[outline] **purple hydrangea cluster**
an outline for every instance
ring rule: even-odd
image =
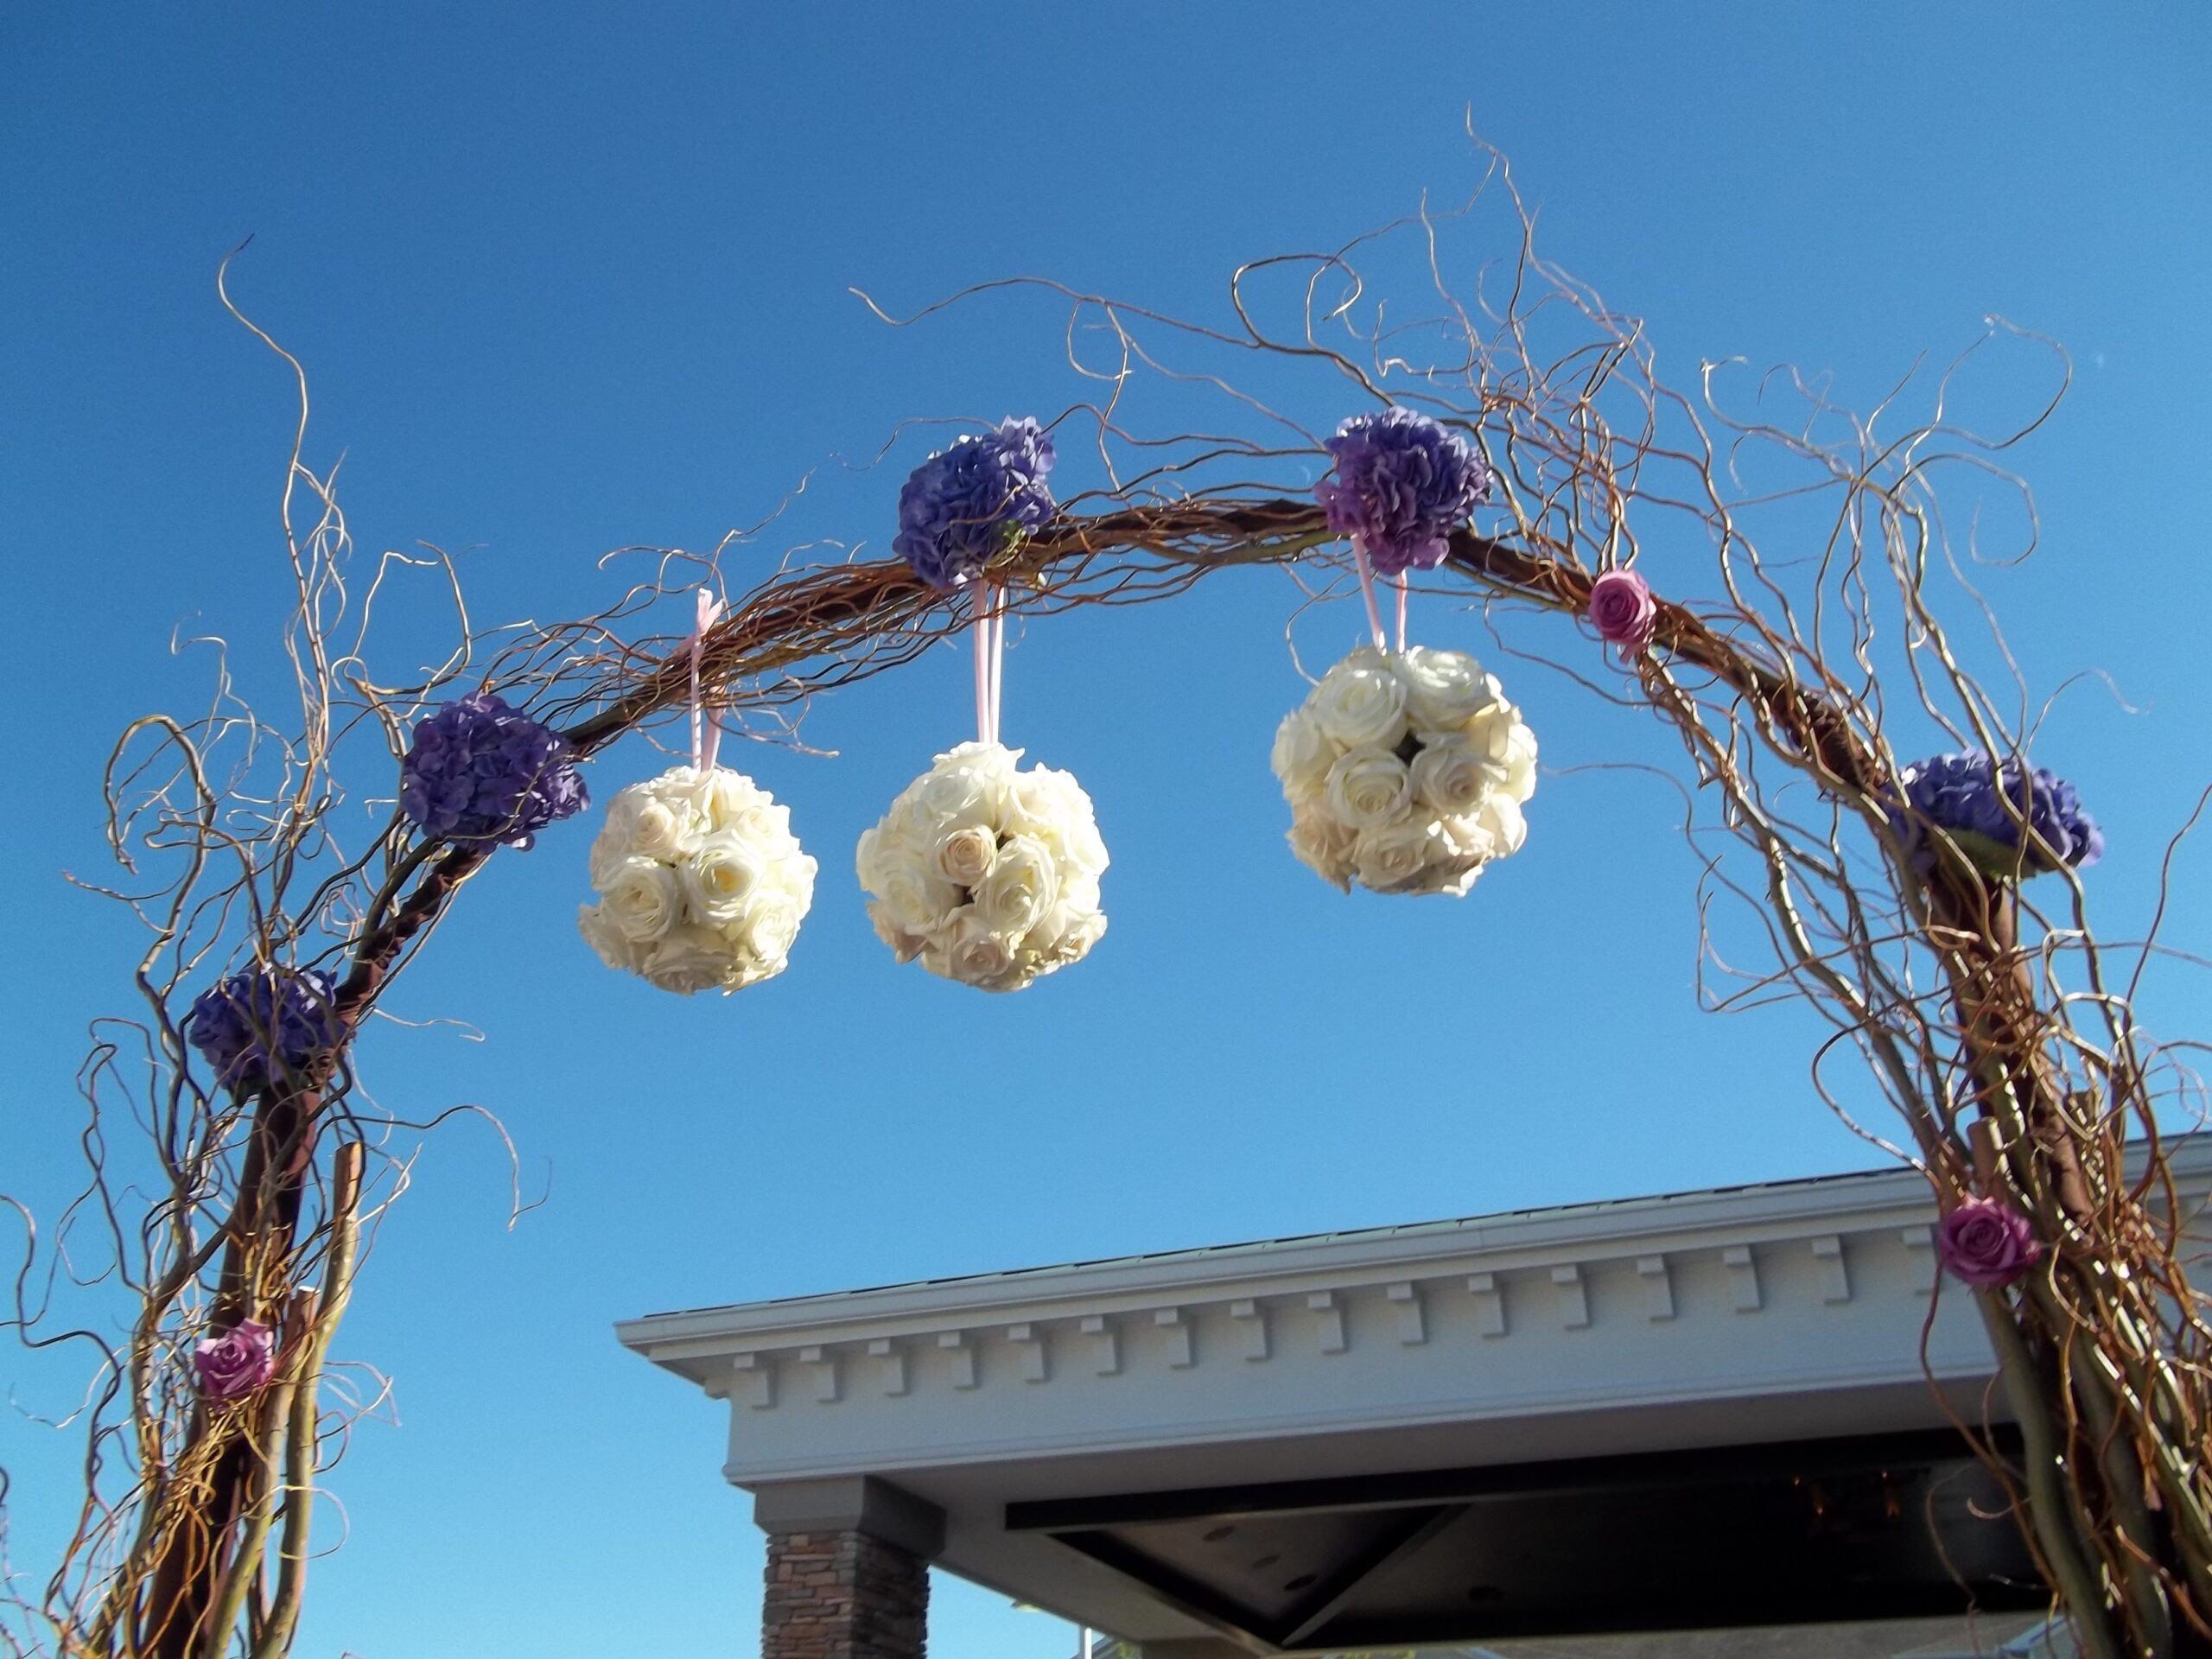
[[[420,721],[401,770],[401,802],[405,812],[426,837],[459,842],[491,841],[527,849],[537,830],[582,810],[589,800],[567,740],[515,710],[498,696],[487,692],[461,698]]]
[[[923,581],[942,594],[956,591],[977,577],[988,559],[1020,535],[1036,531],[1052,518],[1057,507],[1046,480],[1057,460],[1052,439],[1033,418],[1003,420],[994,432],[962,439],[914,469],[899,497],[899,527],[892,545]]]
[[[1334,477],[1322,479],[1313,491],[1334,535],[1358,538],[1376,572],[1392,577],[1411,569],[1431,569],[1445,560],[1451,532],[1466,524],[1476,506],[1490,499],[1491,481],[1488,467],[1468,443],[1435,421],[1411,410],[1394,407],[1346,420],[1325,446],[1334,459]]]
[[[233,974],[194,1000],[185,1023],[185,1036],[214,1070],[220,1085],[249,1091],[269,1085],[279,1073],[301,1074],[318,1053],[335,1046],[340,1037],[332,983],[325,976],[312,970],[257,968]]]
[[[2079,868],[2094,863],[2104,852],[2104,837],[2069,785],[2043,768],[2026,773],[2017,757],[1998,762],[1985,753],[1941,755],[1908,765],[1898,776],[1910,811],[1892,810],[1891,819],[1918,869],[1933,868],[1935,853],[1926,836],[1928,825],[1939,826],[1977,867],[1995,878],[2046,874],[2063,865]],[[2020,822],[2023,817],[2036,834],[2024,847]]]

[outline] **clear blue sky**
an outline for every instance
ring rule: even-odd
[[[2202,620],[2212,606],[2202,508],[2212,362],[2208,17],[2196,6],[1898,5],[900,7],[29,4],[0,15],[0,599],[16,663],[0,848],[10,942],[0,1008],[0,1179],[51,1209],[71,1181],[85,1022],[125,1001],[130,935],[60,873],[99,873],[98,768],[128,717],[199,701],[205,666],[163,654],[180,620],[223,632],[265,686],[279,586],[273,508],[291,411],[283,371],[216,308],[214,265],[251,232],[234,291],[308,362],[318,398],[313,459],[346,455],[341,490],[362,547],[464,547],[480,614],[552,616],[595,604],[597,553],[630,542],[707,546],[818,470],[799,524],[883,546],[903,465],[847,474],[906,417],[1051,411],[1071,399],[1053,315],[1026,302],[975,308],[901,335],[871,321],[846,285],[909,307],[972,279],[1032,271],[1214,317],[1229,269],[1267,252],[1325,246],[1469,180],[1461,111],[1513,154],[1555,257],[1644,317],[1678,378],[1704,357],[1800,361],[1866,401],[1922,353],[1955,350],[1995,311],[2064,341],[2081,374],[2055,423],[2018,454],[2045,515],[2040,567],[1992,579],[2037,686],[2108,667],[2138,713],[2092,690],[2069,696],[2039,755],[2077,779],[2111,831],[2094,887],[2115,934],[2140,927],[2158,847],[2212,769]],[[868,932],[849,874],[853,837],[964,722],[963,664],[948,657],[836,698],[809,730],[837,760],[747,751],[823,865],[819,898],[786,977],[728,1001],[668,999],[601,970],[573,933],[588,828],[498,861],[393,1005],[483,1033],[379,1031],[365,1059],[379,1097],[412,1116],[474,1101],[500,1115],[546,1201],[509,1232],[501,1148],[467,1122],[438,1136],[377,1249],[339,1348],[395,1379],[397,1423],[365,1427],[337,1477],[353,1535],[319,1571],[303,1652],[372,1656],[752,1652],[760,1555],[743,1501],[718,1481],[721,1411],[618,1349],[609,1322],[646,1311],[1145,1249],[1822,1172],[1868,1161],[1808,1096],[1803,1019],[1695,1012],[1691,873],[1665,789],[1630,772],[1547,776],[1527,850],[1459,904],[1338,898],[1289,861],[1265,754],[1274,721],[1300,693],[1280,644],[1288,585],[1255,575],[1167,606],[1035,629],[1008,664],[1007,734],[1090,786],[1112,850],[1109,936],[1091,960],[1020,998],[990,999],[895,969]],[[42,1572],[75,1450],[18,1414],[65,1409],[68,1377],[10,1352],[0,1455],[16,1472],[16,1567]],[[1523,668],[1512,679],[1554,767],[1675,759],[1657,728]],[[935,1643],[962,1659],[1058,1659],[1065,1630],[957,1586],[941,1593]],[[2176,943],[2211,939],[2202,855],[2183,865]],[[2212,1029],[2200,988],[2174,981],[2157,1007],[2170,1029]],[[594,768],[601,797],[657,764],[634,744]],[[1482,648],[1477,624],[1434,607],[1425,637]],[[1297,413],[1319,428],[1344,412],[1318,380]]]

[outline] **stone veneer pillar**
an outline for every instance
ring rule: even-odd
[[[924,1659],[925,1656],[929,1561],[942,1548],[944,1517],[935,1507],[874,1478],[863,1477],[765,1486],[756,1493],[755,1519],[768,1535],[761,1644],[762,1659]]]

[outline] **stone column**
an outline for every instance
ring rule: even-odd
[[[872,1477],[791,1483],[764,1487],[756,1493],[755,1520],[768,1535],[761,1647],[762,1659],[925,1659],[928,1562],[942,1548],[944,1516],[935,1506]]]

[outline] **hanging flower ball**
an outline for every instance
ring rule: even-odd
[[[1362,646],[1330,670],[1278,729],[1271,760],[1294,816],[1287,840],[1298,858],[1344,892],[1355,882],[1379,893],[1465,895],[1488,861],[1518,851],[1527,835],[1522,807],[1534,794],[1537,741],[1496,679],[1465,652],[1416,647],[1398,654]]]
[[[271,1326],[245,1319],[221,1335],[202,1338],[194,1348],[193,1360],[201,1394],[212,1402],[226,1402],[249,1395],[265,1385],[273,1375],[275,1363],[274,1335]]]
[[[911,474],[900,491],[899,528],[892,545],[923,581],[942,594],[953,592],[976,578],[990,558],[1052,518],[1056,505],[1046,480],[1057,460],[1052,439],[1033,419],[1008,419],[982,436],[962,435],[948,450],[933,454]]]
[[[219,1084],[247,1094],[269,1086],[281,1076],[302,1077],[317,1055],[336,1046],[340,1037],[331,981],[315,970],[255,968],[231,976],[201,994],[193,1003],[184,1024],[184,1035],[214,1070]]]
[[[1014,991],[1085,956],[1106,930],[1099,880],[1109,861],[1089,798],[1071,774],[1039,766],[1017,771],[1020,751],[970,741],[938,756],[931,770],[900,793],[880,822],[861,836],[855,865],[876,931],[902,963],[917,959],[933,974],[990,991]]]
[[[686,995],[709,989],[732,992],[780,974],[811,900],[817,867],[791,831],[789,810],[742,774],[718,766],[702,770],[684,765],[618,792],[590,853],[590,875],[599,902],[580,907],[582,936],[609,967],[638,975],[659,988]]]
[[[576,813],[589,803],[567,740],[513,709],[499,696],[485,691],[461,698],[419,721],[401,774],[401,804],[426,838],[457,842],[493,842],[527,849],[537,830]]]
[[[1977,1287],[1994,1287],[2012,1282],[2033,1267],[2044,1253],[2029,1217],[2004,1201],[1992,1197],[1967,1198],[1942,1217],[1937,1230],[1937,1249],[1945,1268],[1961,1281]]]
[[[2105,849],[2102,832],[2081,804],[2074,787],[2042,768],[2026,773],[2017,757],[1997,763],[1987,753],[1961,753],[1929,758],[1905,766],[1897,775],[1909,810],[1892,807],[1889,815],[1916,869],[1932,869],[1936,855],[1929,836],[1929,826],[1941,830],[1978,868],[1994,879],[2050,874],[2063,865],[2080,869],[2097,861]],[[2033,838],[2023,836],[2022,818],[2034,831]]]
[[[1643,577],[1633,570],[1616,569],[1602,573],[1592,583],[1588,608],[1591,620],[1601,639],[1619,647],[1625,656],[1636,657],[1649,647],[1657,615],[1657,605]]]
[[[1334,459],[1334,476],[1322,479],[1313,490],[1334,535],[1359,539],[1376,572],[1386,576],[1437,567],[1446,558],[1450,534],[1467,523],[1475,507],[1490,499],[1490,470],[1471,445],[1430,417],[1409,410],[1394,407],[1346,420],[1325,446]]]

